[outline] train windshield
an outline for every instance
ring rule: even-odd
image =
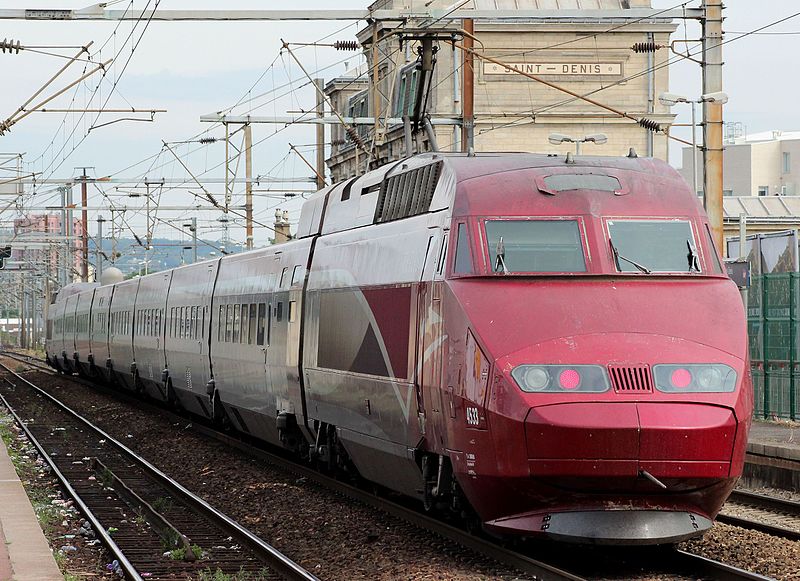
[[[648,274],[652,272],[670,272],[697,273],[701,272],[695,242],[690,223],[686,220],[607,220],[610,243],[617,271],[622,272],[640,272]]]
[[[586,262],[578,222],[574,220],[486,220],[485,225],[489,255],[492,261],[493,272],[502,273],[579,273],[586,272]]]

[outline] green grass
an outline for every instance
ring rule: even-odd
[[[270,578],[269,571],[264,569],[258,572],[241,571],[231,574],[225,573],[219,569],[213,571],[206,569],[198,574],[197,581],[265,581]]]

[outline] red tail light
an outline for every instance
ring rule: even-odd
[[[560,386],[564,389],[570,390],[574,389],[578,387],[580,383],[581,377],[578,371],[574,369],[566,369],[561,372],[559,376],[559,380]]]
[[[689,386],[692,380],[692,376],[690,372],[686,369],[682,368],[678,368],[673,371],[670,378],[672,383],[673,387],[681,389],[685,388]]]

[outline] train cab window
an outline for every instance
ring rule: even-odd
[[[623,220],[611,219],[607,221],[611,249],[617,271],[648,274],[654,272],[700,273],[700,267],[697,255],[697,248],[690,222],[686,220]]]
[[[446,232],[442,237],[437,264],[436,273],[441,274],[444,268],[448,237]]]
[[[708,224],[706,224],[705,227],[708,245],[711,251],[712,256],[711,261],[709,261],[714,268],[714,273],[719,274],[723,273],[723,269],[715,243]]]
[[[261,346],[265,345],[265,334],[267,311],[267,305],[264,303],[258,303],[257,322],[257,330],[256,341],[257,345]]]
[[[458,227],[456,252],[453,272],[457,274],[469,274],[473,272],[472,261],[468,231],[465,223],[460,223]]]
[[[569,273],[586,272],[586,266],[578,222],[574,220],[487,220],[485,224],[488,252],[492,273]]]
[[[288,319],[290,323],[295,322],[296,318],[296,301],[289,301]]]

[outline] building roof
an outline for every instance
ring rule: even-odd
[[[800,197],[790,196],[737,196],[735,197],[724,197],[723,202],[723,211],[725,219],[737,221],[740,214],[746,214],[748,220],[771,222],[790,220],[794,222],[800,222]]]
[[[745,135],[744,137],[737,138],[731,143],[735,145],[757,143],[775,141],[800,140],[800,131],[789,131],[771,130],[773,131],[768,131]]]
[[[474,9],[479,10],[490,10],[494,9],[503,10],[521,9],[528,10],[572,10],[625,9],[630,8],[630,3],[625,0],[474,0]]]

